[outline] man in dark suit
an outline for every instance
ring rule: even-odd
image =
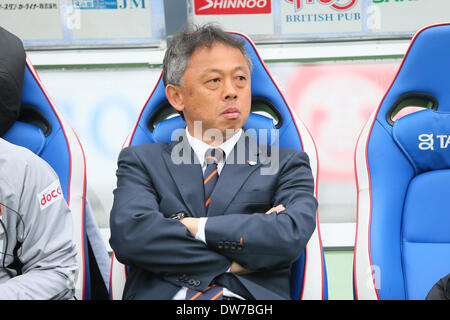
[[[183,115],[187,126],[177,140],[171,143],[153,143],[125,148],[119,156],[116,187],[111,215],[111,245],[118,260],[130,267],[124,291],[123,299],[290,299],[290,267],[299,257],[314,230],[317,202],[314,196],[314,183],[307,154],[293,149],[260,146],[241,129],[249,115],[251,104],[251,62],[242,43],[231,35],[212,25],[207,25],[190,32],[181,32],[173,38],[166,52],[163,64],[166,95],[171,105]]]

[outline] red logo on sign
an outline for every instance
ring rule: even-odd
[[[195,0],[194,4],[195,8],[195,15],[212,15],[235,14],[266,14],[271,13],[271,0]]]
[[[335,9],[340,11],[345,10],[347,10],[351,8],[356,4],[357,0],[352,0],[342,1],[345,3],[341,4],[342,0],[317,0],[322,4],[327,5],[331,5],[331,7]],[[285,0],[285,1],[296,4],[295,5],[295,10],[298,11],[302,9],[303,8],[303,4],[305,0]],[[315,0],[306,0],[306,4],[314,4]]]

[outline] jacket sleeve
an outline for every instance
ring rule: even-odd
[[[281,204],[287,209],[279,213],[230,214],[208,218],[205,228],[206,242],[209,247],[226,256],[231,260],[239,263],[245,268],[256,271],[263,271],[275,268],[287,266],[296,261],[305,247],[315,228],[317,201],[314,196],[314,182],[306,153],[300,152],[294,152],[280,170],[278,180],[273,199],[273,206]],[[238,245],[224,245],[224,239],[233,242]]]
[[[55,299],[72,299],[78,268],[76,257],[76,248],[72,241],[73,228],[71,212],[63,196],[57,175],[45,161],[37,157],[30,157],[24,176],[23,185],[17,187],[16,195],[18,199],[19,206],[17,212],[21,216],[17,221],[17,225],[7,229],[17,231],[17,240],[23,244],[18,252],[22,273],[16,275],[0,285],[0,298],[5,299],[36,299],[40,300]],[[16,244],[10,242],[7,251],[11,255]],[[44,194],[49,197],[49,201],[43,201]],[[8,216],[15,213],[7,211]]]
[[[158,198],[149,174],[142,165],[133,148],[124,148],[119,156],[117,175],[117,187],[114,191],[114,200],[110,218],[111,237],[110,243],[118,260],[122,263],[132,266],[137,266],[147,271],[154,273],[178,286],[193,287],[189,283],[177,281],[181,278],[187,278],[194,279],[197,284],[195,290],[204,290],[216,276],[226,272],[231,263],[227,258],[212,250],[203,243],[190,235],[186,227],[179,221],[165,217],[159,210]]]

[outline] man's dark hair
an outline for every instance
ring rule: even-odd
[[[163,61],[163,81],[165,86],[171,84],[179,86],[183,86],[183,82],[182,77],[192,54],[197,48],[204,47],[210,48],[213,44],[218,42],[239,49],[242,53],[251,71],[252,69],[252,63],[250,57],[245,49],[245,45],[243,41],[226,32],[218,26],[213,24],[208,24],[201,26],[188,26],[183,30],[176,34],[171,40],[165,53]]]

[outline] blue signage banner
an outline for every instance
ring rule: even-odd
[[[74,0],[72,1],[74,8],[79,9],[118,9],[118,1],[116,0]]]

